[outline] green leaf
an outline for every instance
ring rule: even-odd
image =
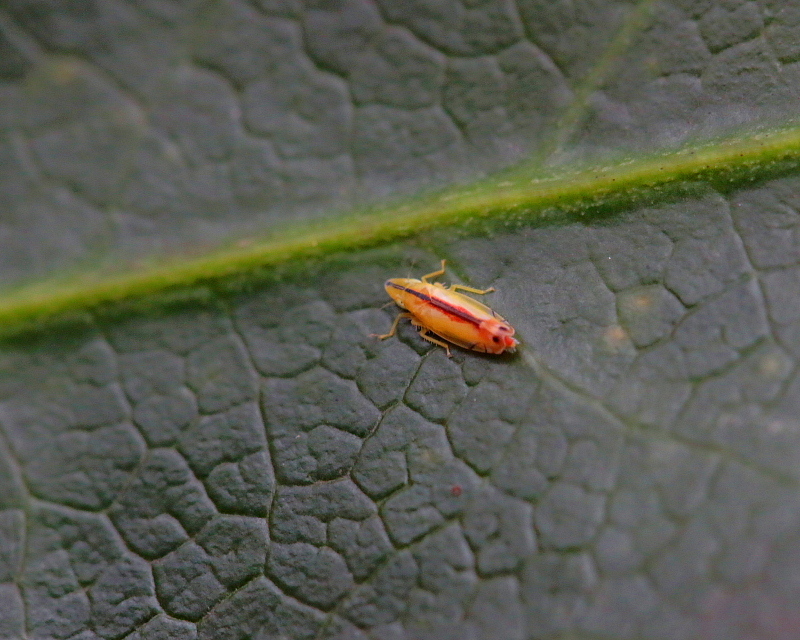
[[[0,377],[0,638],[792,638],[797,598],[800,443],[798,362],[800,271],[796,43],[797,2],[357,2],[160,2],[12,0],[0,11],[0,187],[4,203]],[[485,300],[515,326],[523,344],[516,355],[493,357],[455,349],[452,360],[402,322],[396,338],[378,342],[396,312],[384,309],[384,279],[433,271],[442,257],[449,261],[445,281],[497,288]]]

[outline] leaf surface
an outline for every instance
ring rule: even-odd
[[[13,0],[0,13],[1,188],[8,205],[2,237],[3,282],[10,286],[36,274],[52,299],[59,272],[92,264],[101,272],[133,257],[144,263],[180,249],[294,222],[306,244],[341,220],[347,254],[323,248],[305,264],[265,257],[269,278],[243,277],[224,251],[211,276],[153,280],[143,304],[114,307],[106,303],[135,293],[133,284],[95,299],[79,283],[70,321],[5,339],[0,365],[0,638],[760,638],[793,637],[797,619],[800,439],[797,337],[800,333],[800,182],[785,159],[798,156],[794,138],[771,127],[796,114],[796,3],[675,2],[293,3],[48,2]],[[447,257],[447,281],[497,289],[485,299],[515,326],[523,344],[515,356],[494,358],[455,349],[451,360],[402,322],[396,339],[379,342],[395,311],[382,309],[384,279],[429,272]],[[482,176],[522,160],[526,163],[498,179],[453,187],[445,196],[462,200],[449,223],[505,211],[485,226],[431,228],[423,219],[436,200],[407,200],[362,219],[397,226],[359,245],[359,223],[336,212]],[[702,171],[681,172],[679,161],[640,160],[690,141],[705,141]],[[616,186],[578,179],[610,168],[638,190],[635,198],[608,204]],[[547,201],[519,186],[563,171]],[[586,215],[528,224],[561,204]],[[780,152],[761,151],[765,137],[779,140]]]

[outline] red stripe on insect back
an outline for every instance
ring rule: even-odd
[[[391,282],[390,286],[404,291],[436,307],[454,318],[476,325],[480,325],[480,321],[474,318],[475,317],[464,308],[456,307],[439,299],[423,293]]]
[[[457,307],[435,298],[431,297],[430,301],[432,305],[443,311],[447,314],[453,317],[472,324],[479,327],[481,321],[476,319],[473,314],[463,308]]]

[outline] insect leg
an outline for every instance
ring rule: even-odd
[[[384,334],[370,334],[370,337],[375,337],[382,340],[391,337],[395,335],[399,321],[403,318],[410,318],[413,316],[407,312],[402,312],[397,315],[388,333]]]
[[[429,278],[439,276],[445,274],[445,268],[446,260],[442,259],[441,262],[441,266],[440,270],[435,271],[421,277],[421,281],[427,283]]]
[[[456,291],[460,290],[465,291],[472,293],[479,294],[484,294],[495,291],[494,286],[487,289],[479,289],[463,285],[454,284],[449,287],[450,290]]]
[[[445,348],[448,357],[452,357],[450,348],[448,344],[432,336],[427,329],[421,327],[419,334],[422,338],[431,342],[435,344]]]

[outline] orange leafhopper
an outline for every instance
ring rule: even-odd
[[[404,311],[397,316],[388,333],[381,335],[373,334],[376,338],[385,339],[394,335],[401,318],[409,318],[412,324],[419,329],[419,336],[446,349],[448,357],[452,356],[449,345],[444,340],[466,349],[487,353],[500,354],[506,351],[514,351],[518,342],[514,337],[515,329],[503,318],[490,308],[463,294],[459,290],[477,294],[487,294],[494,288],[483,290],[456,284],[448,286],[438,282],[430,283],[429,279],[444,274],[446,261],[442,259],[440,270],[427,274],[420,279],[408,278],[393,278],[385,281],[385,289],[389,295]]]

